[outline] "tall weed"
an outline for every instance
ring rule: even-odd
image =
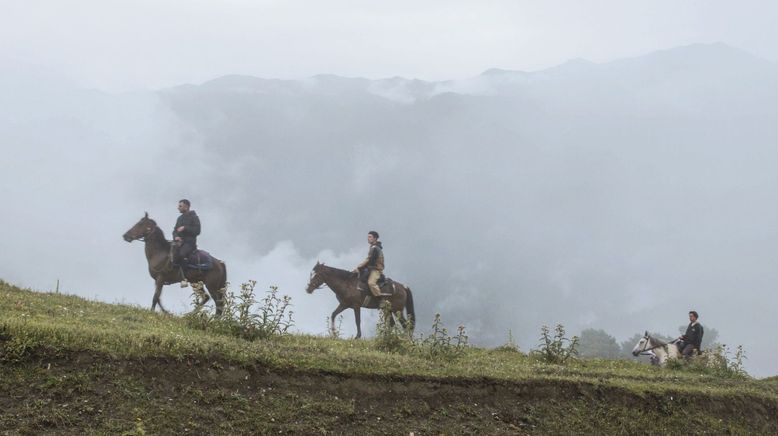
[[[563,324],[557,324],[552,336],[549,326],[545,325],[541,326],[541,333],[539,349],[533,350],[531,354],[543,361],[547,363],[559,364],[563,364],[577,356],[578,337],[567,338]]]
[[[204,306],[200,304],[201,296],[195,291],[193,297],[195,309],[184,317],[190,327],[222,334],[226,334],[249,340],[265,339],[286,334],[293,325],[293,311],[291,311],[291,297],[285,295],[280,297],[277,286],[271,286],[262,300],[256,300],[255,289],[256,281],[252,280],[241,285],[241,290],[237,295],[230,291],[226,292],[224,298],[224,310],[221,316],[217,316]]]
[[[409,321],[405,327],[393,322],[389,304],[385,302],[381,307],[379,314],[379,319],[376,329],[375,343],[377,348],[382,351],[404,354],[410,354],[432,360],[443,360],[450,361],[463,356],[468,346],[468,338],[464,325],[458,326],[456,336],[450,336],[442,321],[440,314],[435,314],[431,334],[425,336],[421,334],[414,338],[412,331],[413,325]]]
[[[521,351],[512,334],[512,330],[508,329],[508,336],[506,342],[502,345],[499,346],[494,349],[495,351],[506,352],[513,352],[520,353]]]
[[[465,325],[458,325],[456,336],[449,336],[447,329],[443,325],[440,314],[436,313],[434,319],[432,328],[432,333],[426,337],[420,337],[420,340],[416,342],[416,350],[418,354],[429,359],[434,359],[453,360],[463,356],[468,345],[469,338],[466,333]]]
[[[379,319],[376,328],[376,333],[375,342],[376,348],[382,351],[405,354],[411,351],[414,345],[413,337],[410,328],[404,329],[400,324],[393,321],[393,315],[391,311],[391,306],[389,302],[384,301],[381,305],[379,311]]]

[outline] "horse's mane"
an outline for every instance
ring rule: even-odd
[[[662,346],[675,345],[673,340],[667,341],[663,340],[651,335],[648,335],[648,339],[650,343],[651,343],[655,346]]]
[[[154,228],[152,231],[152,239],[159,241],[162,244],[169,246],[172,242],[168,240],[165,237],[164,233],[160,227],[152,220],[151,220],[154,224]]]
[[[653,336],[649,335],[648,338],[649,341],[653,344],[657,346],[661,346],[668,345],[669,342],[667,342]]]
[[[346,270],[333,267],[322,264],[321,265],[323,268],[327,269],[328,272],[337,277],[342,279],[346,279],[351,277],[354,273],[351,271]]]

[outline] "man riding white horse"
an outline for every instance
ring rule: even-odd
[[[634,356],[645,355],[651,356],[652,363],[663,365],[669,359],[676,359],[682,357],[689,359],[693,354],[695,350],[700,353],[700,347],[703,335],[703,330],[702,326],[698,321],[698,315],[696,311],[689,311],[689,317],[690,321],[685,334],[674,340],[669,342],[665,342],[653,337],[647,331],[644,335],[633,348],[632,353]]]
[[[689,312],[689,318],[690,322],[685,333],[678,338],[678,347],[684,358],[688,360],[696,350],[699,355],[701,352],[701,344],[704,332],[702,325],[698,322],[698,313],[693,310]]]

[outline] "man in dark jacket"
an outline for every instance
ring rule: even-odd
[[[181,199],[178,204],[178,209],[181,214],[178,218],[173,231],[174,242],[173,259],[173,263],[178,266],[184,266],[189,256],[197,249],[196,240],[201,230],[201,226],[199,218],[194,210],[190,210],[190,201],[186,199]]]
[[[689,311],[689,318],[690,322],[684,334],[678,338],[683,342],[679,342],[679,348],[681,351],[684,358],[690,358],[695,350],[699,353],[701,349],[701,344],[704,332],[702,325],[698,321],[698,315],[696,311]]]

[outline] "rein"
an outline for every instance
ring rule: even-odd
[[[140,241],[145,243],[150,236],[153,236],[156,231],[159,227],[157,224],[156,226],[152,227],[146,232],[145,232],[140,236],[134,240]],[[168,241],[167,240],[163,235],[163,240],[164,240],[168,242],[172,245],[176,242],[174,241]]]
[[[309,292],[313,292],[315,290],[321,289],[325,287],[329,287],[326,282],[326,279],[319,272],[315,272],[314,274],[309,281],[309,285],[315,279],[313,278],[319,277],[322,281],[322,283],[316,287],[310,290],[312,291]]]
[[[321,289],[325,287],[331,287],[327,284],[327,280],[325,277],[323,273],[316,271],[313,275],[309,281],[309,285],[315,279],[313,278],[319,277],[322,281],[322,283],[316,287],[311,290],[311,292],[315,290]]]
[[[147,232],[141,235],[137,240],[145,243],[147,238],[152,235],[153,235],[155,229],[152,228]]]
[[[176,267],[172,263],[171,255],[172,254],[168,253],[168,260],[160,269],[153,268],[154,273],[168,273]],[[146,243],[148,238],[154,235],[159,228],[160,232],[161,230],[158,225],[154,225],[156,226],[151,227],[139,237],[136,240]],[[163,233],[162,239],[167,242],[167,240]],[[172,241],[168,241],[171,245],[171,249],[174,243]],[[183,276],[183,270],[182,273]]]
[[[648,337],[644,338],[646,339],[646,344],[645,342],[644,347],[639,353],[639,354],[643,354],[649,351],[651,351],[658,348],[664,347],[671,344],[675,344],[678,340],[674,340],[666,343],[662,343],[649,348],[645,348],[645,345],[648,345],[649,341],[650,341],[654,338]],[[657,340],[657,342],[662,342],[658,340]]]

